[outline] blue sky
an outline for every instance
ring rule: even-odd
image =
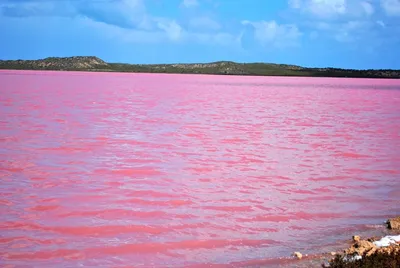
[[[53,56],[95,55],[109,62],[146,63],[206,62],[222,60],[229,60],[241,62],[267,62],[296,64],[306,66],[357,68],[387,68],[400,69],[400,0],[0,0],[0,59],[35,59]]]

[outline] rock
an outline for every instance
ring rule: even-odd
[[[302,260],[303,255],[299,252],[294,252],[294,254],[293,254],[296,258],[300,260],[301,258]]]
[[[388,221],[388,225],[389,229],[398,230],[400,230],[400,216],[392,219],[390,219]]]
[[[330,266],[330,265],[329,261],[327,261],[325,260],[322,265],[323,268],[329,268]]]
[[[382,258],[382,255],[400,254],[400,235],[395,236],[386,236],[379,239],[375,238],[375,237],[367,239],[368,240],[357,239],[357,235],[353,237],[353,240],[358,240],[353,243],[350,248],[346,249],[342,254],[340,252],[336,257],[332,251],[331,253],[332,257],[330,257],[330,264],[337,262],[337,258],[341,259],[346,262],[351,262],[356,260],[360,260],[364,258],[369,258],[372,260]],[[380,255],[374,255],[378,253]],[[338,265],[334,267],[339,267]]]
[[[348,255],[352,255],[355,254],[362,255],[366,252],[371,252],[369,251],[373,249],[376,250],[376,246],[372,243],[368,241],[364,240],[360,240],[355,243],[347,250],[344,252]]]
[[[367,255],[367,257],[372,255],[373,254],[377,251],[377,248],[373,248],[368,251],[367,252],[366,257]]]
[[[360,241],[360,236],[356,235],[355,234],[352,238],[354,242],[356,242]]]

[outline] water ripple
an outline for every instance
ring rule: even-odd
[[[96,266],[123,267],[134,263],[139,267],[191,267],[274,266],[291,261],[283,258],[299,248],[311,254],[344,237],[344,231],[359,225],[375,226],[391,215],[400,214],[400,91],[391,89],[400,88],[399,80],[385,80],[212,76],[137,74],[120,74],[0,71],[0,181],[1,232],[0,243],[2,264],[21,266],[28,264],[43,267],[68,266]],[[309,242],[309,237],[317,237],[318,244]]]

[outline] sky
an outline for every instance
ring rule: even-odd
[[[226,60],[240,62],[266,62],[292,64],[310,67],[335,67],[359,69],[400,69],[400,0],[0,0],[0,59],[37,59],[53,56],[61,57],[70,56],[96,56],[108,62],[141,63],[185,63],[208,62]]]

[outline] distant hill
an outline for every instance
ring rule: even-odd
[[[96,57],[90,56],[77,56],[75,57],[51,57],[43,59],[35,60],[12,60],[0,61],[0,69],[12,69],[35,70],[89,70],[99,68],[104,68],[108,66],[108,64],[102,60]]]
[[[223,61],[208,63],[180,64],[138,64],[108,63],[96,57],[90,56],[77,56],[75,57],[53,57],[36,60],[0,60],[0,69],[37,70],[54,70],[77,71],[93,71],[116,72],[166,73],[208,74],[231,75],[244,75],[267,76],[298,76],[321,77],[349,77],[372,78],[400,78],[400,70],[360,70],[329,68],[309,68],[293,65],[266,63],[239,63],[227,61]]]

